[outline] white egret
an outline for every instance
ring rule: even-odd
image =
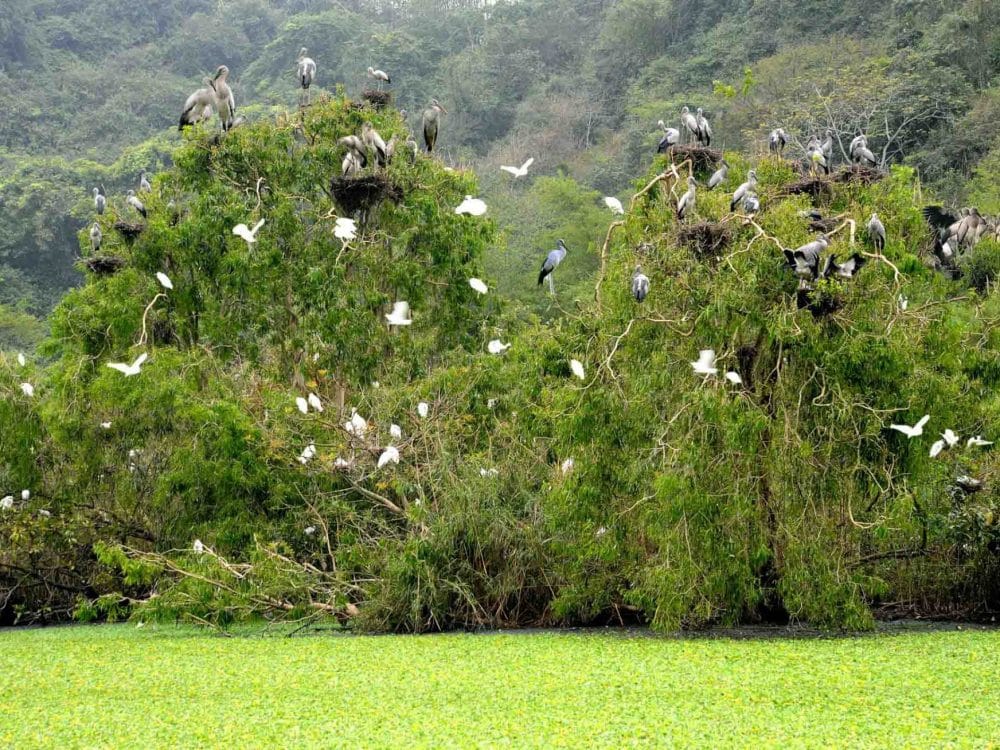
[[[315,457],[317,451],[314,444],[309,444],[302,452],[298,458],[298,460],[302,465],[306,465],[311,460]]]
[[[575,462],[573,458],[569,457],[562,462],[561,466],[561,470],[564,475],[567,474],[573,470],[575,466]]]
[[[22,367],[26,366],[26,359],[23,353],[19,352],[17,355],[17,361],[19,366]]]
[[[336,219],[334,231],[335,237],[345,242],[351,241],[356,238],[357,228],[355,220],[344,217],[340,217]]]
[[[498,469],[494,468],[480,468],[479,472],[481,477],[488,478],[492,478],[497,477],[499,473]]]
[[[249,245],[256,243],[256,235],[264,224],[266,220],[262,218],[256,223],[252,229],[245,224],[241,223],[235,226],[232,231],[233,235],[237,236],[243,239]]]
[[[390,463],[398,464],[400,460],[400,455],[398,449],[391,445],[384,449],[377,462],[377,468],[381,469]]]
[[[307,526],[303,531],[306,536],[312,536],[316,531],[316,527],[314,526]]]
[[[743,382],[741,376],[737,372],[733,371],[727,371],[724,376],[726,380],[735,385],[742,385]]]
[[[395,440],[402,440],[402,429],[398,424],[392,423],[390,426],[390,436]]]
[[[460,215],[483,216],[487,211],[487,206],[483,200],[466,195],[464,200],[459,206],[455,208],[455,213]]]
[[[422,401],[418,403],[417,408],[418,415],[422,418],[427,418],[429,411],[429,405],[425,402]]]
[[[908,307],[908,300],[901,292],[897,299],[898,307],[901,312],[905,312]]]
[[[368,429],[368,423],[356,410],[352,408],[352,412],[350,420],[344,424],[345,430],[350,434],[360,438],[366,434]]]
[[[0,499],[0,509],[5,510],[12,510],[14,503],[14,499],[13,495],[8,495]]]
[[[192,548],[195,553],[200,554],[204,553],[206,547],[200,539],[195,539]]]
[[[985,447],[993,445],[993,442],[985,440],[982,436],[978,435],[977,436],[969,438],[966,444],[966,447]]]
[[[24,395],[28,397],[34,397],[34,389],[33,385],[27,382],[23,382],[19,385]]]
[[[690,363],[695,374],[710,376],[716,375],[718,372],[716,365],[716,355],[714,350],[709,349],[707,350],[700,350],[699,359]]]
[[[390,326],[408,326],[413,323],[408,302],[404,301],[398,301],[393,304],[392,312],[385,315],[386,320]]]
[[[322,413],[324,410],[322,403],[318,396],[314,393],[310,392],[308,395],[308,405],[312,407],[316,411]]]
[[[952,430],[949,428],[944,431],[941,436],[949,448],[954,447],[960,442],[959,436]]]
[[[486,283],[481,280],[477,278],[470,278],[468,282],[471,288],[480,294],[484,295],[488,293],[488,287]]]
[[[935,458],[943,451],[946,446],[946,442],[942,439],[933,443],[930,449],[929,454],[930,458]]]
[[[608,196],[603,199],[605,204],[611,211],[613,215],[624,215],[625,211],[621,201],[615,197]]]
[[[353,461],[344,459],[341,457],[337,457],[334,463],[334,467],[341,470],[353,467]]]
[[[584,380],[586,376],[584,366],[579,360],[575,359],[570,359],[570,367],[572,374],[581,380]]]
[[[516,179],[526,176],[530,167],[534,163],[534,158],[529,158],[519,167],[505,166],[501,166],[500,169],[512,175]]]
[[[930,419],[930,415],[924,415],[913,427],[903,424],[891,424],[889,428],[898,431],[905,435],[910,439],[923,435],[923,429]]]
[[[303,414],[308,414],[308,400],[300,396],[295,398],[297,409]]]
[[[109,430],[112,426],[112,422],[108,421],[105,421],[100,423],[100,427],[105,430]]]
[[[29,500],[31,496],[31,492],[27,489],[23,489],[21,492],[21,497],[22,501],[27,501]]]
[[[498,339],[493,339],[488,344],[488,349],[489,353],[496,355],[502,354],[511,347],[511,343],[504,344]]]
[[[170,290],[174,289],[171,279],[165,274],[161,272],[157,272],[155,275],[158,281],[165,289]]]
[[[131,377],[140,374],[142,364],[148,359],[148,354],[144,351],[131,364],[119,363],[107,363],[107,367],[122,373],[126,377]]]

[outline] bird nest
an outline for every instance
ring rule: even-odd
[[[341,177],[334,177],[331,182],[331,195],[345,213],[351,215],[359,211],[368,211],[387,199],[397,203],[402,199],[403,195],[401,188],[392,183],[379,173],[355,178]]]
[[[680,164],[687,160],[691,161],[694,173],[713,172],[721,164],[723,157],[722,151],[695,145],[676,145],[671,148],[669,153],[672,154],[672,160],[674,164]]]
[[[134,224],[119,220],[114,223],[113,227],[117,231],[129,242],[133,241],[144,231],[144,224]]]
[[[367,89],[362,92],[362,99],[370,106],[377,110],[381,110],[390,105],[392,101],[392,93],[389,91],[382,91],[375,89]]]
[[[102,256],[95,256],[88,258],[84,261],[85,266],[93,273],[100,276],[107,276],[115,274],[126,265],[126,260],[120,257],[111,255],[104,255]]]
[[[843,167],[830,175],[808,175],[797,181],[786,186],[783,191],[783,197],[807,194],[814,198],[831,193],[834,185],[854,183],[865,185],[870,185],[880,180],[884,175],[878,170],[857,165]]]
[[[827,289],[804,289],[800,288],[797,292],[796,302],[799,309],[808,309],[812,314],[814,318],[824,317],[837,311],[843,306],[843,302],[839,294]]]
[[[696,224],[682,226],[677,233],[679,242],[690,247],[698,256],[718,256],[721,250],[727,246],[732,238],[732,231],[727,224],[707,222],[703,221]]]

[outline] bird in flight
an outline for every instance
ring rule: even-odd
[[[131,364],[119,363],[107,363],[107,367],[122,373],[127,377],[131,377],[137,375],[141,372],[141,367],[148,357],[148,353],[142,352]]]

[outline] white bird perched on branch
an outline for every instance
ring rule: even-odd
[[[464,200],[455,210],[456,214],[460,215],[483,216],[487,211],[487,206],[483,200],[476,198],[472,198],[472,196],[466,195]]]
[[[713,134],[711,126],[704,114],[702,108],[698,108],[696,116],[699,132],[699,140],[705,147],[709,147],[712,139]]]
[[[895,430],[903,434],[910,439],[923,435],[923,429],[930,419],[930,415],[924,415],[913,427],[903,424],[891,424],[890,429]]]
[[[604,203],[611,211],[613,215],[624,215],[625,211],[621,202],[617,197],[604,197]]]
[[[317,69],[316,63],[312,58],[307,56],[307,48],[303,47],[300,50],[297,61],[297,78],[302,89],[308,90],[315,77]]]
[[[195,539],[193,543],[192,548],[195,553],[200,554],[204,553],[206,547],[200,539]]]
[[[212,81],[215,98],[215,110],[218,114],[221,122],[223,131],[228,131],[232,126],[236,110],[235,101],[232,90],[228,84],[229,68],[221,64],[217,69]]]
[[[102,216],[105,211],[106,207],[106,197],[104,196],[99,188],[95,187],[93,190],[95,209],[98,214]]]
[[[308,405],[312,407],[316,411],[320,413],[324,412],[324,408],[320,399],[315,393],[310,392],[307,399]]]
[[[148,216],[146,207],[140,199],[136,195],[135,191],[131,189],[127,191],[127,203],[145,218]]]
[[[478,293],[484,295],[488,293],[488,287],[486,283],[481,280],[477,278],[470,278],[469,283],[470,287]]]
[[[709,376],[713,376],[717,374],[718,370],[716,366],[716,355],[714,350],[709,349],[707,350],[700,350],[699,355],[699,359],[690,363],[695,374]]]
[[[641,271],[641,265],[636,265],[631,282],[631,293],[637,302],[642,303],[649,293],[650,279]]]
[[[142,364],[148,359],[148,354],[144,351],[131,364],[119,363],[107,363],[106,366],[119,372],[127,377],[131,377],[140,374]]]
[[[355,220],[344,217],[340,217],[336,219],[334,230],[334,236],[346,243],[356,239],[357,228]]]
[[[681,111],[681,122],[683,126],[694,140],[701,142],[701,135],[697,118],[690,113],[689,107],[684,106]]]
[[[303,414],[308,414],[309,409],[309,405],[307,399],[303,397],[299,396],[295,399],[297,409]]]
[[[351,418],[344,425],[346,431],[353,436],[361,438],[365,435],[368,429],[368,422],[358,414],[356,409],[352,408]]]
[[[505,166],[501,166],[500,169],[512,175],[515,179],[523,177],[527,175],[529,169],[534,162],[535,158],[529,158],[519,167]]]
[[[400,455],[398,450],[395,446],[389,445],[384,450],[380,456],[377,463],[377,468],[381,469],[390,463],[398,464],[400,461]]]
[[[369,66],[367,70],[369,77],[373,78],[379,82],[379,88],[383,82],[391,84],[391,78],[385,71]]]
[[[733,371],[727,371],[724,376],[726,380],[735,385],[742,385],[743,381],[741,377],[737,372]]]
[[[511,343],[504,344],[498,339],[493,339],[488,344],[488,349],[489,353],[496,355],[502,354],[511,347]]]
[[[398,301],[394,303],[391,313],[387,313],[385,317],[390,326],[408,326],[412,324],[412,320],[410,316],[410,310],[408,302],[404,301]]]
[[[317,450],[315,444],[309,444],[302,452],[298,458],[298,461],[303,465],[305,465],[316,456]]]
[[[165,273],[161,272],[156,272],[155,277],[162,287],[168,290],[173,290],[174,286],[171,280]]]
[[[427,402],[422,401],[418,403],[417,408],[418,415],[422,418],[427,418],[429,411],[429,406]]]
[[[240,237],[249,245],[255,244],[257,234],[266,221],[262,218],[256,223],[252,229],[245,224],[241,223],[235,226],[232,231],[233,235]]]
[[[580,361],[575,359],[570,359],[570,367],[572,374],[581,380],[584,380],[586,376],[584,366]]]
[[[668,127],[663,120],[659,120],[657,124],[664,134],[659,142],[657,146],[657,153],[665,153],[673,146],[677,145],[680,140],[680,131],[675,128]]]

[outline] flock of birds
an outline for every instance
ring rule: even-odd
[[[957,216],[936,205],[924,208],[925,218],[936,229],[936,251],[942,260],[952,259],[957,249],[971,247],[986,235],[1000,237],[1000,222],[981,216],[975,208],[961,210]],[[850,279],[862,268],[866,258],[857,252],[841,263],[833,253],[822,257],[832,242],[825,232],[796,250],[782,249],[788,266],[800,280],[800,289],[811,289],[810,282],[829,278]],[[240,124],[227,66],[220,65],[213,76],[202,79],[203,86],[187,97],[180,118],[179,129],[205,121],[217,114],[224,133]],[[337,142],[346,148],[341,170],[346,178],[356,176],[372,162],[383,168],[391,162],[398,141],[395,134],[387,143],[367,120],[359,135],[344,135]],[[671,128],[661,120],[657,123],[663,134],[656,151],[664,154],[681,143],[682,131],[690,144],[708,148],[713,138],[712,126],[700,107],[694,115],[686,105],[681,111],[681,128]],[[730,212],[741,210],[749,218],[761,210],[756,173],[752,168],[730,197]],[[833,160],[834,132],[828,129],[824,140],[812,135],[805,145],[806,162],[811,170],[829,174]],[[435,98],[423,114],[423,133],[426,152],[433,153],[437,141],[441,113],[448,113]],[[537,285],[548,281],[551,293],[555,293],[553,274],[569,253],[561,238],[541,263]],[[380,469],[400,461],[399,443],[403,430],[393,422],[375,465]],[[678,221],[687,220],[696,210],[698,182],[692,175],[687,181],[687,189],[675,202]],[[317,65],[302,47],[297,58],[296,77],[301,90],[307,91],[316,79]],[[368,450],[375,449],[367,442],[370,425],[354,408],[343,429]],[[139,176],[138,190],[127,190],[126,204],[145,219],[149,214],[140,196],[153,190],[145,170]],[[705,349],[691,365],[693,372],[707,380],[719,374],[715,350]],[[878,163],[863,134],[850,143],[849,153],[854,164],[874,166]],[[413,325],[409,303],[398,299],[384,318],[389,328]],[[630,292],[638,304],[644,302],[650,291],[650,279],[637,264],[630,280]],[[874,212],[866,225],[868,239],[879,253],[886,245],[886,228]],[[357,238],[357,227],[353,218],[337,217],[333,234],[346,245]],[[138,376],[149,356],[144,351],[130,363],[106,363],[126,378]],[[488,208],[483,200],[467,195],[455,211],[456,215],[484,216]],[[240,222],[231,232],[252,247],[266,222],[262,217],[252,227]],[[782,158],[790,136],[780,127],[769,132],[768,149],[772,155]],[[931,458],[957,445],[960,438],[948,428],[930,448]],[[325,411],[321,399],[313,393],[294,399],[301,414]],[[706,182],[709,191],[728,181],[730,166],[724,159]],[[912,439],[921,435],[930,415],[913,426],[894,424],[890,427]],[[500,166],[515,180],[526,177],[535,160],[529,157],[521,166]],[[96,214],[104,214],[108,202],[103,188],[92,189]],[[512,346],[496,338],[487,344],[489,354],[501,356]],[[380,86],[392,83],[386,71],[369,67],[367,73]],[[312,441],[299,454],[298,461],[305,466],[318,454]],[[103,236],[96,220],[89,231],[94,252],[100,249]],[[155,276],[163,291],[151,302],[173,290],[173,282],[160,271]],[[626,211],[618,199],[608,196],[603,201],[615,216]],[[587,376],[580,360],[569,360],[570,372],[582,381]],[[485,296],[490,287],[478,278],[467,280],[474,292]],[[722,377],[734,387],[744,384],[738,372],[728,369]],[[977,435],[966,442],[968,448],[989,446],[993,444]],[[354,466],[354,455],[348,459],[337,457],[334,468],[345,469]],[[11,510],[15,500],[11,494],[0,499],[1,510]],[[823,217],[813,210],[801,214],[815,224],[823,222]],[[416,406],[419,418],[427,418],[430,405],[422,401]],[[406,148],[414,159],[419,147],[408,135]],[[20,388],[26,397],[34,397],[34,387],[25,381]],[[960,476],[959,485],[975,489],[976,480]],[[562,463],[563,474],[573,469],[572,457]],[[481,476],[496,476],[496,469],[481,469]],[[206,547],[197,539],[194,550],[202,553]],[[30,490],[22,491],[22,500],[30,499]],[[111,422],[101,422],[102,429],[110,429]],[[26,365],[23,355],[18,356],[20,366]]]

